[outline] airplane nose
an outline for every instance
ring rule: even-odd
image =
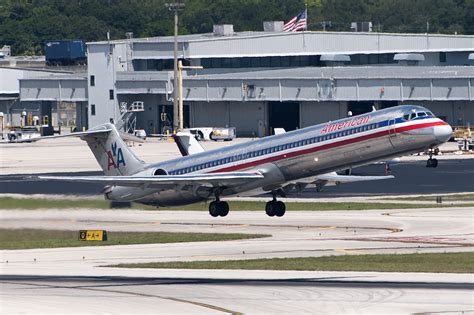
[[[437,126],[434,127],[434,135],[437,140],[441,143],[447,142],[452,136],[453,131],[451,126],[448,124],[445,125]]]

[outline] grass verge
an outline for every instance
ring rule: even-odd
[[[364,202],[285,202],[288,211],[313,211],[336,210],[360,210],[383,209],[402,209],[421,208],[474,206],[474,203],[469,203],[452,205],[422,204],[411,204],[391,202],[384,203]],[[59,199],[25,198],[0,197],[0,209],[22,209],[26,210],[45,209],[110,209],[110,202],[105,200],[81,199]],[[189,205],[174,207],[164,207],[160,208],[132,203],[132,209],[153,210],[174,210],[208,211],[208,204],[204,203],[198,203]],[[265,201],[229,201],[229,206],[232,211],[263,211],[265,205]]]
[[[474,273],[474,252],[467,253],[440,253],[406,254],[362,255],[351,255],[303,258],[283,258],[265,259],[218,261],[167,262],[134,264],[121,264],[108,267],[137,268],[190,269],[233,269],[256,270],[285,270],[308,271],[363,271],[386,272],[419,272],[442,273]]]
[[[107,232],[108,241],[81,241],[78,237],[78,231],[51,230],[29,229],[0,229],[0,249],[16,249],[51,248],[68,247],[91,246],[123,245],[132,244],[145,244],[168,243],[211,241],[221,241],[268,237],[271,235],[261,234],[244,234],[236,233],[230,234],[218,233],[181,233],[159,232]]]

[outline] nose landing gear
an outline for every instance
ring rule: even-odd
[[[439,150],[439,148],[434,148],[436,149],[430,149],[428,153],[429,154],[429,158],[427,161],[426,167],[429,168],[436,168],[438,165],[438,161],[437,159],[432,157],[434,153],[435,155],[438,154]]]
[[[429,158],[427,161],[426,167],[429,168],[436,168],[438,165],[438,160],[435,158]]]

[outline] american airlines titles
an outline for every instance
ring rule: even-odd
[[[327,124],[319,133],[324,134],[343,129],[351,127],[358,126],[368,123],[369,119],[370,119],[370,115],[368,116],[360,117],[352,119],[347,121],[336,123],[331,124]]]

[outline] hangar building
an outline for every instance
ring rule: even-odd
[[[183,84],[185,111],[185,126],[235,126],[239,136],[264,136],[272,133],[273,127],[283,127],[289,130],[343,117],[350,111],[354,114],[370,111],[372,107],[383,108],[405,103],[424,105],[453,125],[474,124],[474,36],[462,35],[368,33],[340,32],[309,32],[286,33],[278,31],[277,22],[265,23],[263,32],[233,32],[233,25],[214,26],[214,33],[178,36],[178,57],[186,64],[203,66],[204,70],[190,70],[185,73]],[[173,74],[173,36],[94,42],[88,43],[88,67],[87,74],[23,78],[20,82],[20,98],[22,102],[76,102],[78,126],[91,127],[107,121],[120,119],[120,104],[144,101],[144,111],[139,113],[137,126],[145,129],[149,133],[161,133],[168,122],[163,119],[163,113],[172,122]]]

